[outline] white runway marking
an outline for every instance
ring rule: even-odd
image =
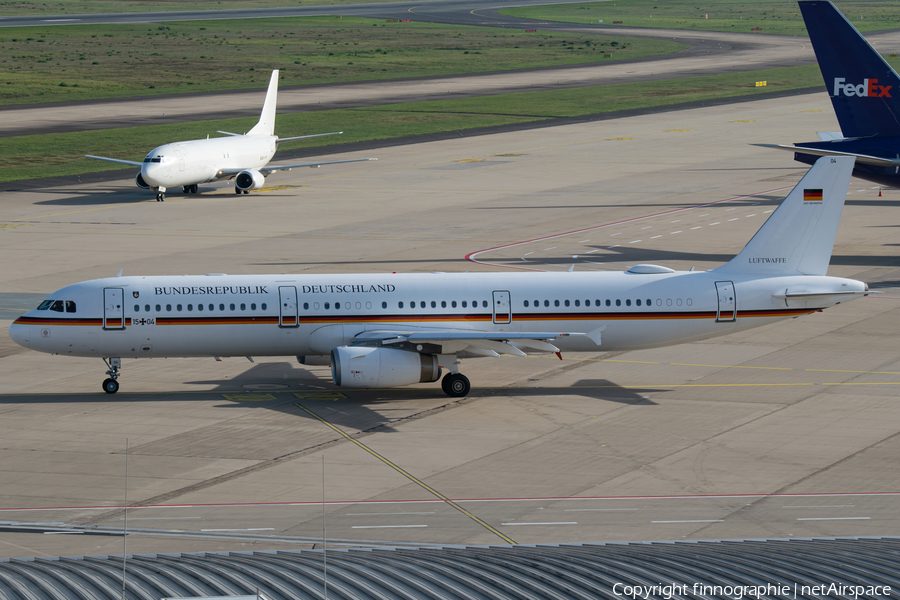
[[[352,526],[352,529],[365,529],[388,528],[426,528],[429,526],[422,524],[424,525],[397,525],[375,526]]]
[[[598,251],[597,249],[589,251],[586,253],[594,253]]]
[[[588,239],[584,240],[582,240],[579,242],[577,243],[585,243],[591,241]]]
[[[185,517],[167,517],[145,518],[137,518],[133,517],[127,520],[130,521],[143,520],[173,520],[196,519],[203,519],[199,516],[187,516]],[[124,521],[124,518],[118,519]]]
[[[671,235],[677,234],[683,232],[680,230],[678,231],[670,232],[670,236]]]
[[[733,219],[728,219],[729,222],[737,220],[740,220],[737,218],[731,218]]]
[[[617,232],[619,233],[614,233],[610,235],[612,236],[621,235],[621,232]]]
[[[393,515],[422,515],[435,514],[435,511],[428,512],[403,512],[381,513],[348,513],[347,516],[360,516]]]
[[[517,523],[501,523],[501,525],[506,526],[517,526],[521,525],[525,526],[530,525],[577,525],[577,522],[523,522]]]
[[[637,508],[590,508],[586,509],[565,509],[565,512],[579,512],[602,511],[635,511],[640,510]]]
[[[556,249],[556,247],[552,247],[550,248],[546,248],[545,251],[547,251],[551,250]]]
[[[702,228],[702,226],[698,226],[696,227],[692,227],[691,230],[694,230]]]
[[[770,210],[763,211],[764,214],[773,212],[774,209]]]
[[[655,239],[663,236],[661,235],[655,235],[657,236],[653,236],[649,239]]]
[[[713,222],[715,223],[711,223],[710,226],[717,225],[721,223],[719,222]]]
[[[810,505],[808,506],[783,506],[782,509],[806,508],[836,508],[853,507],[856,505]]]
[[[620,245],[614,245],[607,248],[608,249],[612,249],[616,247],[620,247]]]
[[[245,531],[271,531],[275,528],[251,528],[235,529],[231,529],[225,528],[227,529],[201,529],[200,532],[222,532]]]
[[[676,523],[704,523],[719,522],[723,522],[723,520],[665,520],[663,521],[651,521],[651,523],[659,524]]]
[[[645,229],[652,228],[652,226],[645,226],[647,227],[642,227],[642,229]]]
[[[643,240],[636,240],[629,242],[629,244],[638,243],[642,241]]]
[[[746,215],[747,218],[756,216],[755,212],[754,214],[752,214]]]
[[[797,521],[815,521],[838,520],[870,520],[870,517],[834,517],[832,518],[798,518]]]

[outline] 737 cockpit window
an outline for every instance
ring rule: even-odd
[[[74,301],[65,301],[65,312],[70,313],[75,313],[76,311],[76,305]]]
[[[64,312],[64,304],[62,300],[57,300],[53,302],[49,309],[58,312]]]
[[[142,161],[145,163],[160,163],[162,158],[161,156],[153,157],[148,156]]]
[[[46,310],[50,308],[50,307],[54,302],[54,300],[44,300],[44,301],[40,303],[36,310]]]

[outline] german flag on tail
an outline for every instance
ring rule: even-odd
[[[823,202],[823,189],[804,189],[803,194],[803,198],[804,202]]]

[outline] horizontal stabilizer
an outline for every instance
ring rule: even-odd
[[[142,167],[142,162],[132,161],[122,159],[118,159],[98,156],[89,155],[85,155],[85,157],[95,159],[134,166]]]
[[[779,149],[816,156],[853,157],[860,163],[883,167],[895,167],[900,166],[900,159],[892,159],[879,157],[868,155],[805,147],[790,145],[764,144],[759,143],[757,144],[750,144],[755,146]]]
[[[298,136],[285,138],[280,138],[276,139],[276,143],[281,143],[289,141],[304,139],[326,136],[344,134],[340,130],[339,132],[335,132],[316,134],[302,136]]]
[[[715,272],[777,276],[786,275],[825,275],[830,261],[855,159],[842,157],[820,157],[739,254],[729,262],[713,271]]]
[[[845,139],[841,132],[816,132],[821,141],[837,141]]]
[[[242,134],[235,133],[224,131],[220,131],[220,130],[216,132],[224,135],[238,137],[244,135]]]

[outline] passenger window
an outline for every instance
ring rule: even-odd
[[[387,308],[387,302],[382,302],[382,308],[385,309]]]
[[[462,308],[467,308],[467,301],[462,301]]]
[[[577,300],[576,298],[575,302],[575,306],[578,307],[580,306],[580,300]]]
[[[477,300],[472,302],[472,306],[473,308],[477,308],[478,304],[478,302]]]
[[[691,300],[690,298],[686,300],[686,304],[689,306],[693,305],[692,304],[692,298]]]
[[[335,310],[339,310],[341,307],[341,306],[340,302],[335,302],[335,307],[334,305]]]
[[[646,304],[647,306],[651,306],[652,305],[652,301],[651,299],[647,299]]]
[[[588,307],[589,307],[591,303],[589,299],[588,299],[586,300],[585,301],[585,306]]]
[[[229,306],[230,310],[233,311],[235,310],[235,304],[233,303],[232,302]],[[304,308],[308,308],[308,305],[306,304],[305,303]]]
[[[620,299],[616,299],[615,303],[617,307],[620,306],[621,306],[621,301]]]
[[[205,306],[201,303],[198,303],[197,308],[198,311],[203,311],[204,307]],[[190,309],[190,304],[189,306],[189,311]]]
[[[246,309],[246,305],[245,303],[241,303],[240,305],[240,309],[241,311],[245,311]]]
[[[639,299],[636,300],[636,305],[639,306],[641,306],[641,300]]]
[[[166,306],[166,310],[167,312],[171,312],[172,309],[171,304],[167,304]],[[180,311],[180,306],[179,309]]]
[[[310,309],[309,308],[309,305],[306,301],[303,305],[303,309],[306,310]],[[234,307],[234,305],[233,304],[232,307],[232,311]]]
[[[554,306],[559,307],[560,305],[560,304],[559,300],[555,300],[554,302]]]
[[[404,304],[401,300],[398,304],[398,306],[401,310],[402,309],[404,308]]]
[[[486,308],[488,307],[488,303],[485,299],[482,303],[483,307]]]
[[[134,306],[134,312],[140,312],[140,305],[136,304]],[[51,305],[51,310],[55,310],[57,309],[52,306]]]
[[[549,300],[544,300],[544,305],[545,307],[549,307],[550,305]]]
[[[431,306],[432,308],[436,308],[436,303],[435,301],[431,301]]]
[[[596,301],[595,299],[595,306],[601,306],[601,300],[597,299]]]
[[[264,310],[268,309],[267,308],[267,304],[266,303],[262,303],[261,305],[261,309]]]
[[[190,311],[194,310],[193,309],[192,303],[187,305],[187,310]]]
[[[420,303],[420,307],[422,308],[426,308],[426,303],[425,301],[421,301]]]
[[[441,307],[444,308],[448,307],[447,306],[446,300],[441,302]]]
[[[457,302],[455,301],[451,301],[451,306],[452,308],[456,308],[457,306]]]
[[[225,305],[222,303],[220,303],[219,308],[220,311],[224,311],[225,309]]]
[[[54,301],[52,300],[44,300],[44,301],[40,303],[36,310],[47,310],[52,305]]]
[[[148,304],[144,306],[144,311],[146,312],[150,312],[150,305]]]
[[[529,302],[530,301],[526,300],[524,302],[524,307],[529,307]]]
[[[250,308],[251,306],[251,310],[255,311],[256,309],[256,305],[255,303],[251,303]]]
[[[631,301],[630,299],[626,299],[626,306],[631,306]]]
[[[570,306],[570,302],[567,298],[564,302],[564,304],[567,308],[568,307]]]
[[[176,308],[178,312],[181,312],[182,310],[182,306],[181,304],[177,304]]]
[[[208,306],[208,309],[211,311],[213,311],[215,307],[214,308],[214,304],[210,303]]]
[[[666,299],[666,305],[668,306],[672,306],[672,299],[670,298],[668,299]]]
[[[677,306],[681,306],[682,304],[682,299],[678,298],[677,300],[676,298],[676,304]]]
[[[329,308],[330,310],[330,302],[325,302],[324,305],[324,309],[328,310]]]
[[[414,309],[416,308],[416,301],[411,301],[410,303],[410,307]]]
[[[611,301],[610,299],[606,299],[605,304],[607,307],[611,306]]]
[[[155,304],[155,309],[157,313],[160,312],[161,312],[161,305],[157,304],[156,306]]]
[[[65,308],[67,313],[75,313],[76,311],[76,305],[74,301],[65,301]]]

